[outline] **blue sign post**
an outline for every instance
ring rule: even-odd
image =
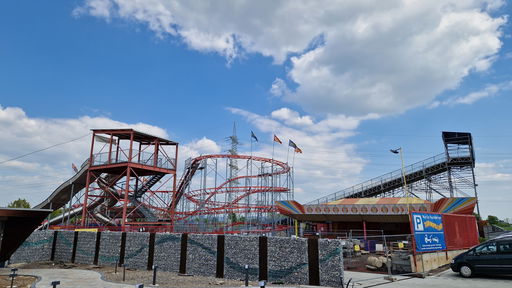
[[[446,249],[446,245],[444,235],[444,230],[442,218],[442,214],[426,213],[422,213],[412,212],[411,217],[413,229],[416,245],[416,252],[424,252],[444,250]]]

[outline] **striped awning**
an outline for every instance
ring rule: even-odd
[[[457,197],[453,198],[444,198],[440,199],[433,204],[432,212],[442,213],[461,214],[465,214],[469,215],[473,213],[476,202],[476,197]]]

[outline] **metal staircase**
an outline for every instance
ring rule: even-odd
[[[180,200],[188,186],[190,185],[190,182],[195,173],[199,168],[201,161],[188,159],[185,164],[185,172],[181,179],[180,180],[175,196],[171,204],[171,210],[175,209]]]
[[[408,185],[413,185],[418,182],[429,182],[433,177],[442,178],[446,185],[439,185],[447,188],[442,191],[433,190],[438,194],[445,198],[448,193],[452,198],[455,190],[462,186],[471,188],[476,192],[473,169],[475,164],[471,134],[460,132],[442,132],[445,148],[445,152],[422,161],[404,167],[405,180]],[[323,204],[344,198],[358,198],[373,197],[385,195],[394,196],[394,192],[401,189],[404,185],[402,173],[402,168],[353,186],[307,203],[308,205]],[[408,189],[413,196],[419,197],[414,189]],[[442,177],[436,177],[442,174],[447,174]]]
[[[143,214],[147,222],[155,222],[159,219],[152,213],[150,209],[143,205],[139,200],[146,192],[165,176],[165,174],[156,174],[151,176],[147,182],[143,183],[143,185],[137,188],[134,192],[129,198],[130,201],[134,207],[137,207],[137,210]]]
[[[138,198],[142,197],[145,192],[146,192],[152,187],[166,175],[164,174],[158,174],[151,176],[151,178],[140,187],[138,187],[136,191],[134,193],[134,197],[138,199]]]

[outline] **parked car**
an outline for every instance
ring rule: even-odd
[[[476,274],[512,274],[512,236],[507,236],[505,237],[501,237],[487,241],[453,258],[450,266],[453,272],[459,272],[461,276],[468,278]]]

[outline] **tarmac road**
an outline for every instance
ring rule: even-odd
[[[353,287],[380,287],[384,288],[407,287],[421,288],[444,287],[464,288],[473,287],[498,288],[512,287],[512,275],[502,276],[477,276],[468,279],[464,278],[448,269],[434,276],[429,276],[425,278],[420,278],[396,277],[398,281],[394,282],[389,282],[382,277],[375,279],[375,275],[375,274],[356,272],[345,272],[345,278],[347,282],[351,277],[353,282],[357,284]],[[373,277],[374,279],[370,280],[365,280]]]

